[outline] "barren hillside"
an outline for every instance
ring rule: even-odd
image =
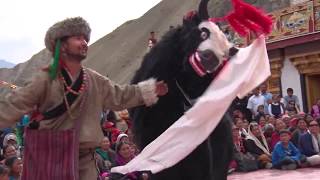
[[[138,19],[132,20],[125,23],[112,32],[92,44],[89,48],[89,55],[85,61],[85,65],[95,70],[104,75],[108,75],[113,80],[119,83],[127,83],[132,77],[134,73],[139,66],[143,57],[147,50],[147,41],[150,31],[155,31],[158,38],[160,38],[169,28],[169,26],[176,26],[181,24],[183,15],[187,13],[188,11],[197,9],[198,4],[200,0],[163,0]],[[50,62],[51,57],[49,51],[43,50],[34,55],[31,59],[24,63],[19,64],[11,69],[0,69],[0,79],[22,86],[28,82],[34,72]],[[211,0],[209,3],[209,11],[211,16],[217,17],[222,16],[227,14],[231,7],[230,0]],[[247,1],[263,8],[267,11],[269,11],[290,5],[290,0],[247,0]],[[5,88],[0,88],[0,97],[3,97],[3,93],[9,90]]]

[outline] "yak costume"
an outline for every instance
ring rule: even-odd
[[[78,76],[78,78],[73,80],[69,75],[68,70],[58,61],[56,65],[51,65],[49,70],[41,70],[32,80],[27,86],[15,90],[2,101],[0,101],[0,128],[11,126],[17,122],[23,115],[34,111],[35,106],[37,110],[33,117],[33,121],[30,125],[31,129],[27,128],[26,139],[24,169],[22,179],[26,180],[30,179],[35,180],[40,179],[79,180],[96,180],[98,172],[95,167],[94,154],[94,150],[100,143],[103,138],[103,134],[100,125],[100,118],[101,112],[105,109],[119,110],[145,104],[151,105],[157,102],[158,98],[155,92],[155,80],[153,79],[134,85],[119,86],[113,83],[107,78],[88,68],[83,67]],[[87,22],[79,16],[75,18],[69,18],[53,25],[47,32],[45,39],[46,48],[55,54],[59,53],[59,49],[56,44],[62,38],[79,35],[84,35],[88,41],[90,38],[90,28]],[[64,148],[67,151],[74,150],[74,162],[65,162],[61,154],[55,154],[51,160],[41,155],[46,151],[54,152]],[[46,146],[49,141],[58,142],[59,138],[70,138],[70,143],[74,142],[74,144],[61,144],[57,143],[47,149],[43,149],[41,145]],[[38,133],[43,132],[52,132],[48,140],[43,139]],[[73,136],[54,135],[58,132],[70,132]],[[69,174],[69,177],[55,177],[59,173]],[[39,143],[36,149],[30,149],[30,146],[37,142]],[[64,172],[69,168],[74,168],[74,173]],[[34,160],[40,164],[31,164],[27,160]],[[75,129],[76,123],[79,126],[77,132],[71,131]],[[31,157],[34,152],[39,152],[35,157]],[[55,61],[60,59],[55,57]],[[56,52],[53,51],[56,46]],[[48,166],[44,167],[47,162]]]
[[[224,69],[214,82],[210,86],[204,95],[203,94],[196,104],[162,134],[150,144],[136,157],[126,165],[122,167],[115,167],[111,171],[125,174],[136,171],[150,171],[156,173],[172,166],[183,159],[189,154],[201,143],[206,139],[219,123],[224,113],[230,105],[233,99],[237,96],[241,98],[263,82],[271,75],[267,52],[265,48],[264,36],[260,38],[247,48],[241,49],[238,53]],[[251,58],[260,60],[255,61]],[[215,106],[219,103],[219,107]],[[231,78],[237,76],[237,78]]]
[[[125,174],[136,171],[151,171],[150,180],[226,180],[229,163],[232,157],[233,144],[231,133],[231,120],[228,110],[234,98],[243,96],[263,82],[270,74],[270,68],[263,34],[268,34],[271,30],[272,20],[255,8],[239,0],[232,0],[234,7],[234,11],[224,18],[209,18],[207,8],[208,0],[201,0],[198,11],[192,11],[185,16],[182,25],[178,26],[166,33],[160,41],[146,55],[132,82],[136,82],[153,77],[166,82],[170,90],[167,95],[162,97],[156,105],[147,108],[137,107],[130,111],[134,122],[133,128],[136,141],[140,148],[144,148],[141,153],[126,165],[112,168],[111,179],[126,179]],[[247,35],[251,30],[259,37],[248,47],[238,49],[229,42],[224,34],[214,22],[226,19],[234,29],[241,35]],[[188,111],[185,106],[192,106]]]

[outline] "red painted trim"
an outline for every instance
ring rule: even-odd
[[[284,48],[290,46],[301,44],[318,40],[320,40],[320,32],[316,32],[318,33],[309,34],[302,36],[292,38],[278,41],[276,42],[267,43],[267,50],[271,50],[275,49]]]

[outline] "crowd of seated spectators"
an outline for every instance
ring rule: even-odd
[[[293,90],[289,87],[287,91],[288,95],[282,98],[280,95],[273,95],[267,91],[267,86],[264,84],[254,90],[252,95],[249,95],[243,99],[237,99],[234,103],[232,133],[234,145],[233,159],[229,167],[229,173],[236,171],[246,172],[261,169],[276,169],[291,170],[304,167],[314,167],[320,165],[320,99],[317,100],[308,114],[301,111],[299,102],[297,96],[293,95]],[[103,112],[101,116],[101,126],[104,136],[100,146],[96,148],[96,153],[97,166],[101,179],[107,180],[112,167],[124,165],[136,156],[140,151],[134,143],[131,128],[132,124],[127,110],[116,112]],[[23,147],[23,128],[28,122],[28,116],[24,116],[16,127],[4,129],[0,130],[0,179],[9,179],[11,180],[20,179],[22,171]],[[130,173],[127,178],[147,180],[150,176],[146,173]]]
[[[235,171],[246,172],[262,169],[269,169],[292,170],[299,168],[310,167],[320,167],[320,117],[319,113],[320,105],[320,99],[318,99],[309,114],[301,111],[297,96],[293,95],[293,89],[288,87],[287,91],[288,95],[283,98],[279,95],[273,95],[266,91],[266,85],[264,84],[254,90],[252,95],[247,98],[247,104],[245,107],[238,107],[233,113],[233,124],[232,128],[234,144],[234,151],[233,160],[230,164],[229,169],[229,174]],[[246,116],[244,109],[250,110],[251,114]]]

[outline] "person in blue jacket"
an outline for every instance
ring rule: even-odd
[[[299,166],[306,161],[305,157],[301,155],[300,151],[294,145],[291,141],[290,143],[291,134],[290,131],[286,130],[281,130],[280,133],[280,141],[276,144],[274,149],[272,153],[272,161],[273,167],[277,169],[290,170],[296,169]]]

